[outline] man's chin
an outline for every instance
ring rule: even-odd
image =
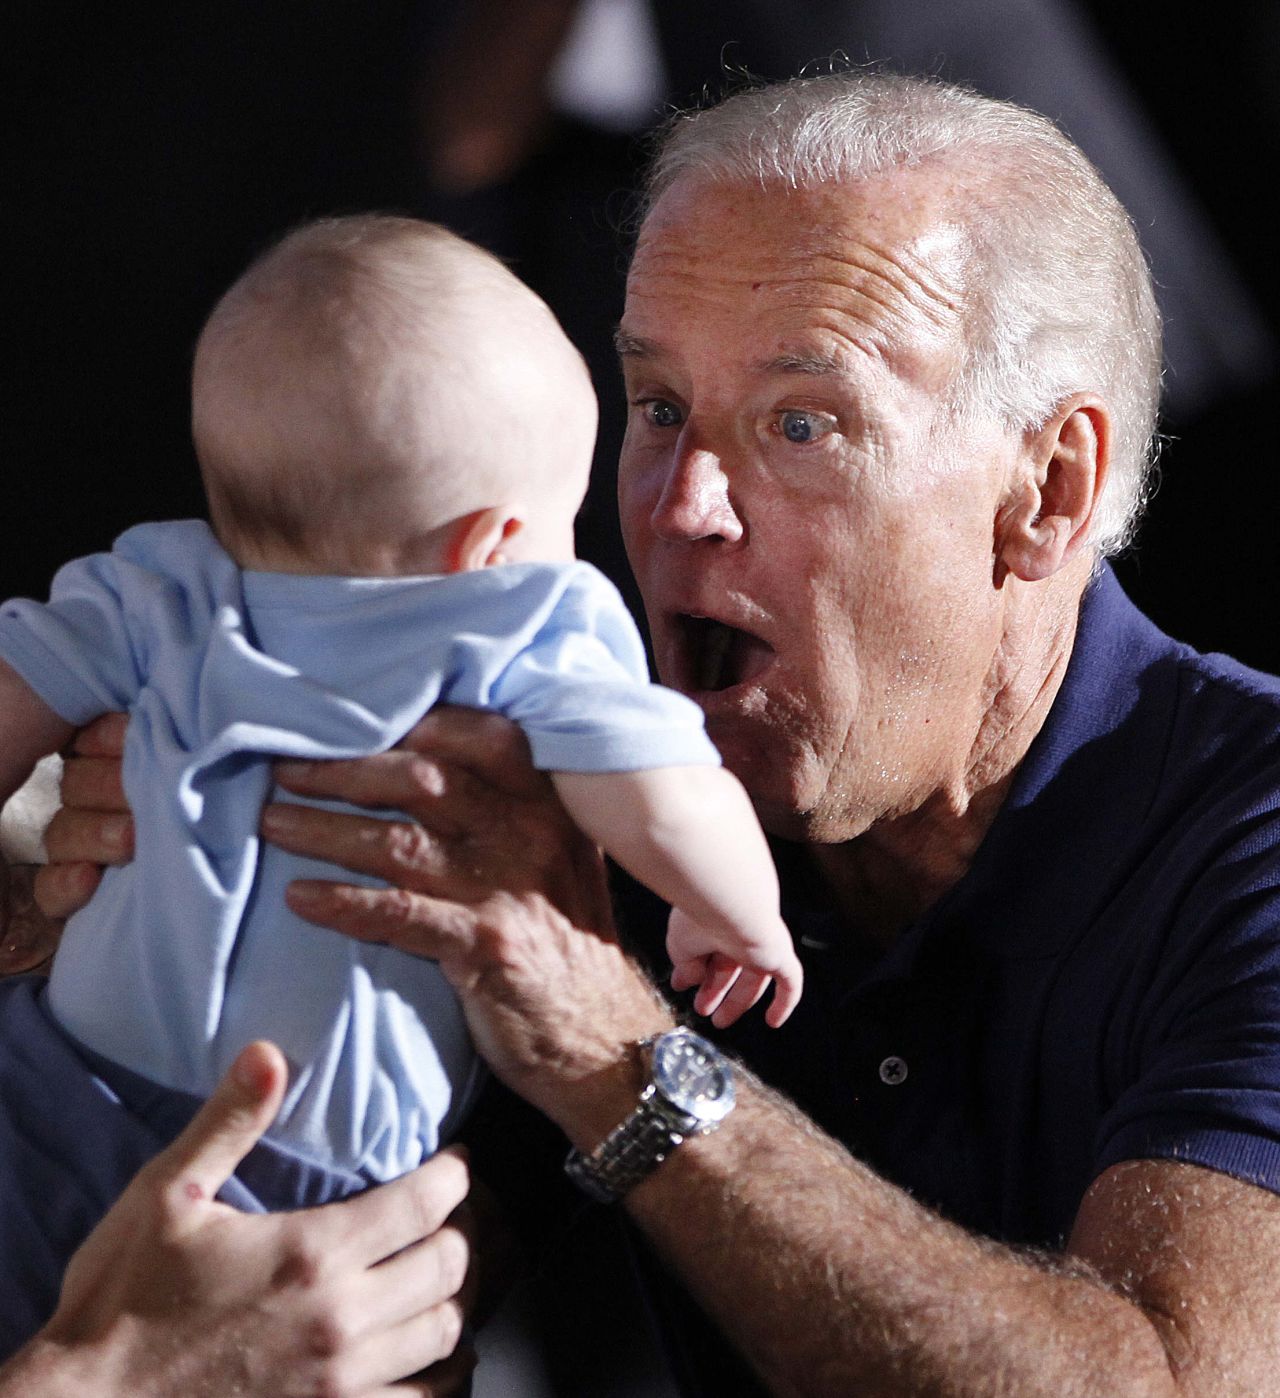
[[[751,800],[763,828],[770,834],[784,839],[805,840],[808,818],[801,793],[786,778],[791,766],[785,755],[772,751],[760,732],[746,733],[741,725],[708,720],[707,732],[720,752],[725,768],[740,781]]]
[[[865,809],[866,803],[852,803],[826,787],[816,792],[799,780],[787,782],[785,778],[789,769],[784,759],[770,763],[757,747],[742,749],[729,738],[723,742],[712,732],[713,741],[720,747],[725,767],[739,779],[751,800],[762,828],[771,836],[795,842],[817,844],[836,844],[859,838],[874,822],[874,816]]]

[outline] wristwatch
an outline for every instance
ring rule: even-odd
[[[571,1149],[564,1167],[569,1176],[586,1194],[600,1202],[613,1203],[656,1169],[686,1138],[713,1132],[734,1107],[735,1097],[733,1069],[729,1061],[712,1043],[683,1027],[641,1041],[639,1047],[648,1069],[648,1081],[633,1112],[589,1155]]]

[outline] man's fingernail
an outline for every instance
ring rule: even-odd
[[[261,827],[266,834],[286,834],[292,826],[294,821],[293,813],[288,805],[276,804],[270,804],[264,808],[261,818]]]
[[[287,886],[286,897],[289,905],[295,909],[313,906],[319,903],[323,885],[308,881],[295,881]]]
[[[104,830],[104,837],[113,849],[123,851],[130,847],[132,839],[132,822],[131,817],[124,815],[116,815],[108,818]]]

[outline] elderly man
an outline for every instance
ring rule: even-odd
[[[1280,683],[1170,643],[1131,608],[1101,558],[1125,541],[1140,503],[1158,386],[1158,323],[1129,221],[1075,148],[1039,117],[934,83],[854,74],[749,92],[675,124],[656,163],[618,335],[632,407],[619,484],[623,521],[664,679],[698,699],[713,737],[777,837],[791,924],[806,951],[809,996],[785,1030],[738,1041],[759,1077],[685,1034],[617,943],[598,867],[501,721],[457,712],[429,715],[403,750],[358,763],[281,770],[290,790],[412,812],[413,825],[278,804],[263,817],[270,839],[386,878],[390,889],[298,884],[290,901],[313,920],[438,958],[461,996],[478,1045],[500,1076],[566,1132],[573,1176],[598,1198],[616,1197],[772,1391],[819,1393],[1250,1394],[1274,1391],[1280,1316],[1271,1263],[1280,1245],[1279,781],[1265,772],[1280,729]],[[101,848],[74,813],[52,836],[68,858]]]

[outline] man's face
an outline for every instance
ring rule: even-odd
[[[695,697],[729,768],[742,779],[770,829],[795,837],[840,841],[963,785],[994,690],[1002,627],[992,540],[1018,442],[997,424],[959,426],[940,407],[961,357],[966,265],[963,239],[924,178],[898,175],[850,187],[793,191],[684,181],[664,195],[644,226],[630,276],[620,338],[630,409],[620,468],[620,508],[630,558],[643,592],[662,681]]]

